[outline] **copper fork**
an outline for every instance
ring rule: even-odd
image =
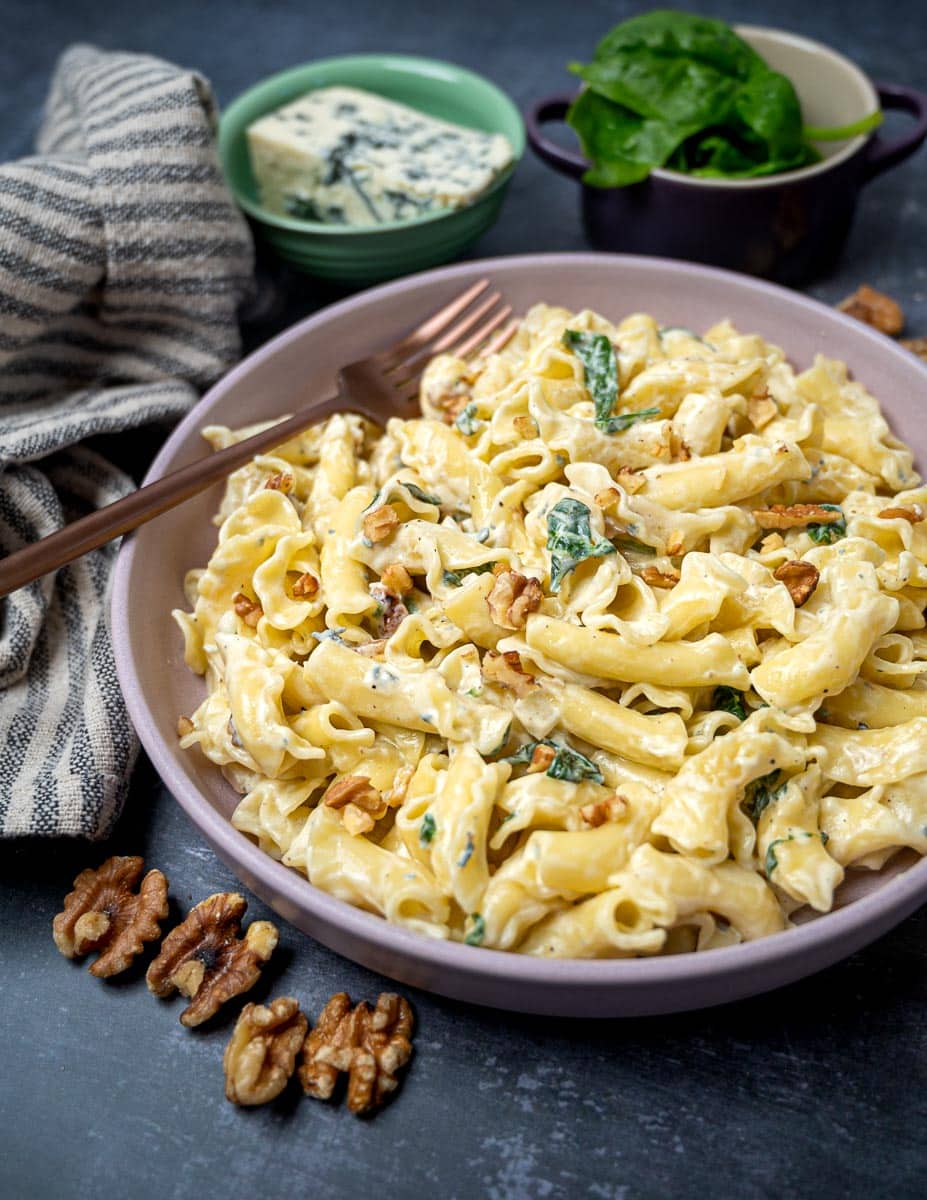
[[[404,338],[382,351],[343,366],[338,374],[338,389],[335,395],[306,405],[294,415],[246,439],[173,472],[111,504],[0,560],[0,598],[168,511],[212,485],[260,453],[273,449],[317,422],[337,412],[354,412],[381,426],[392,416],[409,417],[415,414],[418,387],[426,362],[436,354],[447,352],[463,358],[500,349],[514,332],[511,306],[503,304],[500,292],[486,293],[490,282],[483,278],[420,323]]]

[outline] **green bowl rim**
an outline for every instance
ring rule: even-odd
[[[284,70],[266,77],[236,97],[220,114],[218,141],[219,158],[224,177],[236,201],[248,214],[265,224],[296,233],[317,234],[325,236],[360,236],[418,227],[455,216],[481,202],[506,185],[525,152],[526,136],[522,114],[508,95],[492,81],[486,77],[450,61],[411,55],[366,53],[316,59]],[[444,71],[450,71],[494,92],[503,106],[509,109],[518,132],[518,145],[512,145],[513,161],[472,204],[459,208],[444,209],[431,214],[367,226],[335,225],[281,216],[268,211],[245,195],[236,186],[226,162],[233,136],[231,126],[239,108],[254,94],[278,82],[300,75],[309,68],[319,66],[337,67],[373,62],[407,68],[437,67]]]

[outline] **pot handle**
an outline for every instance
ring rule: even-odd
[[[562,173],[572,178],[580,178],[590,166],[587,160],[580,154],[562,147],[544,135],[540,127],[547,122],[563,122],[574,97],[562,95],[552,95],[538,102],[526,111],[525,120],[528,139],[535,153],[541,158]]]
[[[914,128],[904,136],[889,140],[877,134],[870,142],[864,167],[866,180],[870,179],[903,161],[915,152],[927,138],[927,94],[913,88],[888,84],[877,84],[876,88],[883,109],[902,110],[912,115],[916,121]]]

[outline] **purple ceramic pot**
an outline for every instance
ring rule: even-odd
[[[726,180],[702,179],[663,169],[654,170],[646,181],[623,188],[599,188],[581,184],[583,220],[591,244],[603,250],[654,254],[708,263],[797,285],[824,273],[834,265],[846,241],[862,185],[912,155],[927,137],[927,94],[906,87],[873,84],[853,63],[816,42],[771,30],[738,26],[738,32],[775,68],[792,78],[801,99],[806,122],[818,126],[842,125],[867,115],[878,107],[903,110],[915,118],[915,125],[906,135],[890,141],[877,134],[817,145],[824,158],[811,166],[762,179]],[[581,154],[558,145],[541,131],[545,123],[563,121],[573,97],[552,95],[536,104],[526,115],[528,139],[536,154],[563,173],[579,181],[589,165]]]

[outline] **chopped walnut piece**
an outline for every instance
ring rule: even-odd
[[[878,513],[878,517],[882,519],[903,519],[912,524],[920,523],[925,520],[925,514],[920,505],[916,505],[909,507],[888,507],[882,510]]]
[[[927,361],[927,337],[922,336],[911,339],[901,339],[899,344],[915,355],[926,361]]]
[[[616,822],[622,820],[627,813],[628,802],[624,796],[616,793],[608,798],[580,807],[580,814],[584,822],[594,828],[609,822]]]
[[[399,807],[402,803],[416,769],[414,765],[408,764],[402,767],[398,768],[393,778],[393,786],[383,794],[388,807],[393,808]]]
[[[614,507],[620,501],[621,495],[617,488],[613,487],[609,487],[596,493],[594,497],[596,504],[605,512]]]
[[[773,504],[769,509],[753,510],[753,516],[761,528],[779,530],[806,526],[811,523],[820,524],[832,524],[842,519],[841,512],[830,509],[811,503],[797,503],[792,505]]]
[[[315,576],[308,572],[299,576],[292,586],[292,594],[294,598],[303,598],[310,599],[319,593],[319,582]]]
[[[747,400],[747,416],[755,429],[761,430],[779,415],[778,407],[765,388],[760,392],[755,394]]]
[[[813,564],[800,560],[791,560],[780,565],[774,572],[774,579],[784,583],[790,594],[796,608],[804,604],[813,593],[817,586],[819,578],[819,572]]]
[[[492,620],[498,625],[508,629],[524,628],[528,615],[539,608],[543,597],[543,591],[538,580],[511,570],[504,570],[495,577],[496,581],[487,598],[487,602]]]
[[[384,504],[365,515],[363,519],[363,529],[364,535],[371,543],[377,543],[388,540],[395,532],[400,523],[399,516],[395,508],[389,504]]]
[[[683,553],[685,544],[685,536],[682,530],[674,530],[670,534],[666,547],[666,554],[672,557],[678,556]]]
[[[641,572],[641,579],[652,587],[662,589],[670,589],[676,586],[680,579],[680,572],[673,570],[668,572],[664,572],[653,566],[645,566]]]
[[[409,614],[409,610],[396,594],[389,590],[381,583],[372,583],[369,588],[370,593],[378,603],[376,632],[379,638],[388,639],[399,627]]]
[[[239,592],[234,598],[233,603],[235,613],[242,619],[245,624],[252,628],[256,627],[263,614],[262,606],[256,600],[252,600],[243,593]]]
[[[674,433],[671,436],[670,447],[672,460],[680,462],[688,461],[692,458],[691,450],[686,442]]]
[[[837,305],[840,310],[888,335],[896,336],[903,330],[905,321],[903,312],[899,304],[889,296],[865,284]]]
[[[531,439],[538,435],[538,427],[536,421],[530,416],[526,414],[522,414],[514,418],[513,426],[522,438]]]
[[[618,483],[623,487],[628,494],[635,494],[643,489],[646,485],[647,480],[641,471],[626,467],[621,467],[614,477]]]
[[[383,658],[388,639],[384,638],[377,638],[365,643],[354,646],[355,651],[360,654],[370,658],[379,659]]]
[[[519,654],[514,651],[499,653],[489,650],[482,661],[482,674],[485,681],[511,690],[520,698],[537,688],[534,676],[524,671]]]
[[[381,575],[380,582],[386,590],[400,597],[411,591],[413,584],[412,578],[406,567],[398,563],[387,565]]]
[[[785,547],[785,542],[781,535],[777,532],[772,532],[763,538],[760,544],[761,548],[764,552],[769,552]]]
[[[127,969],[146,943],[160,937],[160,922],[168,916],[167,880],[159,870],[149,871],[135,892],[144,867],[143,858],[136,856],[113,856],[96,869],[85,869],[74,879],[74,890],[66,896],[63,911],[53,919],[53,938],[60,952],[68,958],[82,957],[93,950],[101,952],[89,969],[94,976],[105,978],[118,974]]]
[[[285,494],[289,494],[292,490],[294,482],[293,474],[286,472],[278,472],[268,478],[265,484],[265,489],[272,490],[278,490]]]
[[[226,1078],[225,1093],[228,1100],[241,1106],[263,1105],[279,1096],[294,1072],[297,1058],[308,1032],[308,1019],[301,1013],[296,998],[280,997],[267,1006],[250,1003],[243,1008],[223,1056],[223,1068]]]
[[[556,752],[553,747],[539,742],[535,747],[532,753],[532,757],[527,768],[527,773],[542,773],[547,771],[553,762],[556,756]]]
[[[163,941],[158,955],[149,966],[146,978],[149,990],[156,996],[167,997],[177,990],[192,1000],[179,1018],[186,1027],[196,1027],[213,1016],[226,1001],[250,989],[259,979],[261,967],[271,956],[278,940],[277,928],[268,921],[253,921],[241,939],[241,920],[247,908],[245,897],[235,893],[218,893],[208,897],[193,908],[182,923],[172,930]]]
[[[442,421],[452,426],[456,419],[466,406],[470,398],[469,392],[465,390],[455,393],[447,393],[431,399],[432,404],[440,412]]]
[[[385,815],[388,805],[377,789],[373,787],[368,777],[363,776],[344,776],[330,785],[323,797],[323,803],[327,806],[340,811],[343,825],[353,837],[373,830],[376,822]]]
[[[347,1106],[355,1114],[365,1113],[378,1106],[398,1085],[397,1073],[408,1061],[411,1055],[412,1011],[407,1001],[396,994],[381,993],[373,1010],[365,1001],[352,1008],[347,993],[338,993],[330,999],[304,1044],[299,1077],[306,1095],[327,1101],[333,1094],[340,1073],[348,1073]]]
[[[194,731],[195,726],[192,720],[185,715],[181,715],[177,721],[177,732],[178,738],[184,738]]]

